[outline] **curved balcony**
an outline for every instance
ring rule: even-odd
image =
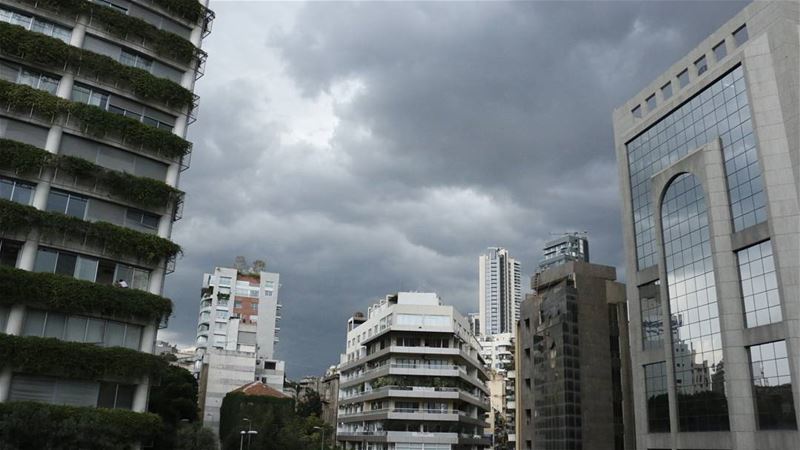
[[[349,404],[369,401],[377,399],[390,398],[423,399],[457,399],[488,410],[490,403],[489,397],[485,395],[476,395],[455,387],[386,386],[380,388],[362,392],[340,398],[340,404]]]

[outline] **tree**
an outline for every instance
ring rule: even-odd
[[[151,388],[149,403],[149,411],[158,415],[162,418],[164,425],[164,431],[154,440],[154,449],[170,449],[175,448],[179,425],[183,421],[193,424],[198,418],[197,400],[198,394],[197,381],[191,373],[185,369],[175,366],[167,365],[160,375],[160,383]],[[166,356],[165,361],[170,357]]]
[[[174,448],[176,450],[218,450],[218,442],[217,438],[211,430],[202,426],[202,424],[196,422],[191,424],[185,423],[180,425],[177,431]]]
[[[322,401],[318,392],[313,390],[307,390],[304,394],[302,398],[298,401],[296,411],[298,416],[306,418],[315,415],[320,418],[322,414]]]

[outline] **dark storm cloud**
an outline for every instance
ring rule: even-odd
[[[399,290],[434,290],[463,312],[477,310],[477,256],[488,246],[503,245],[522,261],[525,275],[533,271],[542,244],[554,232],[588,230],[594,262],[622,266],[622,247],[611,119],[611,111],[744,6],[736,2],[366,3],[279,3],[217,2],[215,29],[205,45],[210,55],[206,77],[197,84],[202,106],[200,118],[189,133],[196,146],[192,167],[181,182],[189,193],[184,220],[175,225],[175,238],[185,246],[186,256],[168,281],[167,292],[178,304],[168,335],[183,344],[193,340],[201,273],[231,262],[237,254],[268,260],[268,269],[281,272],[283,312],[279,349],[292,377],[317,373],[337,361],[344,342],[344,321],[354,310],[365,310],[371,300]],[[305,140],[297,128],[314,136]]]

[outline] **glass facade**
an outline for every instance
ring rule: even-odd
[[[771,241],[766,241],[736,252],[738,260],[740,278],[745,315],[745,323],[748,328],[782,321],[781,305],[776,276]]]
[[[652,433],[659,432],[670,432],[670,421],[667,382],[667,371],[666,362],[660,362],[644,366],[647,407],[648,431]]]
[[[637,260],[639,270],[655,265],[657,256],[651,195],[650,177],[695,149],[720,137],[722,143],[734,228],[738,231],[766,220],[765,201],[762,186],[761,177],[746,90],[743,69],[739,66],[688,101],[632,140],[627,145]]]
[[[663,327],[662,309],[660,293],[660,281],[656,281],[639,287],[639,293],[641,309],[641,315],[642,345],[644,350],[655,350],[663,347],[663,336],[664,332]]]
[[[684,173],[674,179],[665,192],[661,211],[672,328],[672,346],[680,431],[702,431],[729,430],[729,425],[725,388],[723,356],[709,234],[707,209],[702,186],[694,175]]]
[[[753,346],[749,348],[753,392],[756,404],[756,410],[759,429],[796,429],[797,426],[793,401],[789,362],[785,341],[777,341]]]

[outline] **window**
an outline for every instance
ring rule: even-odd
[[[714,47],[713,46],[713,51],[715,58],[716,61],[720,61],[726,57],[727,53],[726,45],[725,41],[722,41]]]
[[[150,271],[119,263],[115,266],[115,272],[114,281],[117,282],[121,280],[125,281],[130,288],[148,291],[150,278]]]
[[[220,277],[219,279],[219,283],[217,283],[221,286],[231,286],[232,277]]]
[[[782,321],[781,303],[777,283],[771,241],[766,241],[736,252],[738,261],[745,316],[745,323],[748,328]]]
[[[639,294],[641,306],[641,321],[642,345],[644,350],[653,350],[662,348],[664,343],[663,338],[664,331],[663,327],[661,297],[660,296],[660,283],[657,281],[639,287]]]
[[[124,14],[128,14],[128,8],[124,6],[109,0],[89,0],[92,2],[104,6],[108,7]]]
[[[702,74],[707,71],[707,63],[705,55],[696,60],[694,64],[697,72],[698,76]]]
[[[52,404],[91,407],[97,406],[99,387],[99,383],[92,381],[84,381],[72,380],[49,377],[16,374],[12,377],[9,395],[9,401],[29,401]]]
[[[135,389],[135,385],[122,384],[107,382],[100,383],[97,407],[103,408],[132,410],[133,400]]]
[[[50,311],[43,311],[30,308],[26,311],[22,334],[24,336],[48,337],[73,342],[90,343],[106,347],[117,346],[138,350],[140,345],[143,326],[130,324],[103,319],[93,318],[77,315],[67,315]]]
[[[105,110],[108,106],[109,95],[101,91],[99,91],[91,87],[82,85],[76,83],[73,87],[71,98],[74,101],[99,107]]]
[[[646,103],[648,111],[653,111],[656,107],[656,101],[655,94],[653,94],[646,99]]]
[[[736,47],[740,46],[748,40],[748,33],[746,23],[739,28],[733,32],[733,36]]]
[[[0,199],[8,200],[26,205],[30,205],[33,195],[35,189],[35,185],[11,179],[4,178],[0,178]]]
[[[689,83],[689,76],[688,69],[685,69],[677,75],[679,86],[682,88],[688,85]]]
[[[64,214],[81,219],[85,219],[88,202],[88,198],[60,190],[51,189],[49,193],[46,211]]]
[[[0,8],[0,21],[21,26],[28,30],[56,38],[66,43],[69,43],[71,35],[70,29],[42,19],[13,11],[4,8]]]
[[[29,86],[35,89],[44,90],[51,94],[55,95],[59,83],[59,79],[38,72],[32,71],[22,68],[20,68],[18,74],[17,83]]]
[[[0,333],[5,333],[8,317],[10,312],[8,307],[2,306],[0,306]]]
[[[20,252],[22,247],[22,243],[8,240],[4,240],[0,239],[0,266],[15,267],[17,262],[18,256]]]
[[[653,364],[645,365],[644,367],[647,407],[648,431],[653,433],[662,432],[670,432],[669,402],[668,404],[666,362],[660,362]]]
[[[641,118],[642,116],[642,110],[641,105],[636,105],[631,111],[633,117],[637,118]]]
[[[173,125],[148,116],[146,115],[129,110],[123,108],[109,103],[107,109],[109,112],[127,117],[143,123],[149,126],[168,130],[172,132]]]
[[[275,370],[276,368],[276,362],[274,361],[265,361],[264,364],[264,369],[269,370]]]
[[[793,402],[792,387],[789,363],[785,341],[778,341],[749,347],[753,393],[755,398],[759,429],[796,429],[795,408]]]
[[[153,61],[141,55],[124,50],[121,50],[119,62],[125,65],[142,69],[146,71],[150,72],[153,64]]]
[[[663,86],[661,87],[661,91],[663,100],[665,100],[669,99],[672,95],[672,86],[670,81]]]
[[[155,230],[158,228],[159,216],[157,215],[134,209],[129,208],[126,212],[126,225],[133,225],[134,228],[143,227],[151,230]]]

